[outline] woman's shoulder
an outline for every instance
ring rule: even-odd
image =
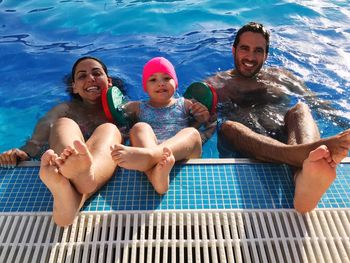
[[[52,108],[51,109],[47,114],[56,114],[61,115],[67,112],[70,108],[70,102],[63,102],[58,104]]]

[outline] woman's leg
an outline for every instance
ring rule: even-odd
[[[62,118],[53,126],[50,141],[52,148],[43,155],[41,164],[40,177],[50,190],[54,198],[54,204],[53,215],[56,223],[60,225],[67,225],[72,223],[77,213],[87,199],[96,191],[100,188],[113,176],[116,166],[110,155],[110,146],[121,142],[121,136],[116,126],[112,124],[108,123],[103,124],[96,128],[92,136],[85,142],[78,126],[75,122],[67,118]],[[55,152],[60,153],[59,159]]]

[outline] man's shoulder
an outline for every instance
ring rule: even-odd
[[[226,77],[229,76],[233,76],[235,75],[234,70],[230,69],[229,70],[221,71],[217,72],[217,75],[220,76]]]
[[[261,77],[268,81],[272,82],[288,89],[288,90],[293,92],[297,94],[303,94],[308,91],[308,90],[303,80],[292,72],[284,68],[278,67],[266,67],[265,69],[260,72],[264,75]]]
[[[230,70],[219,71],[212,75],[207,78],[208,79],[210,79],[220,77],[226,77],[232,75],[232,69],[228,69]]]
[[[209,77],[204,81],[210,84],[214,87],[216,88],[220,88],[226,81],[226,80],[230,79],[233,75],[232,74],[232,70],[228,70],[224,71],[220,71]]]
[[[260,73],[273,75],[278,76],[284,75],[290,78],[297,78],[295,74],[287,69],[282,67],[279,67],[272,66],[268,67],[264,67],[263,69],[261,69]]]

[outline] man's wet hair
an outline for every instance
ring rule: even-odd
[[[263,35],[266,41],[266,53],[267,55],[269,51],[270,35],[269,31],[262,25],[264,24],[253,22],[249,22],[238,30],[233,44],[233,47],[237,48],[238,45],[240,40],[240,36],[245,32],[248,32],[259,33]]]
[[[81,96],[78,94],[73,93],[73,88],[72,84],[74,81],[74,77],[77,65],[82,61],[87,59],[91,59],[97,61],[102,67],[107,76],[111,78],[112,80],[112,84],[113,86],[117,86],[122,92],[124,95],[125,89],[124,85],[123,80],[117,77],[110,77],[108,74],[108,70],[106,65],[99,59],[95,57],[89,56],[84,56],[75,61],[74,65],[72,67],[71,73],[64,76],[63,80],[66,85],[66,90],[73,99],[77,99],[82,100]]]

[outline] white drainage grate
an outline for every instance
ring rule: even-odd
[[[319,209],[304,216],[299,215],[292,210],[263,210],[173,211],[137,212],[81,213],[72,226],[64,228],[59,228],[52,222],[50,214],[9,214],[4,213],[0,215],[0,262],[138,262],[294,262],[350,262],[350,210],[323,210]]]

